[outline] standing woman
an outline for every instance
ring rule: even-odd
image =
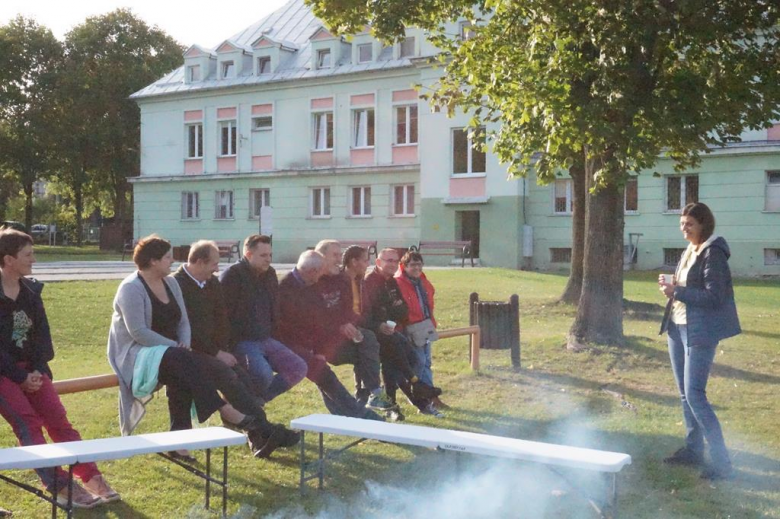
[[[730,251],[725,239],[714,235],[715,219],[710,209],[704,203],[692,203],[685,206],[680,219],[680,227],[685,239],[690,242],[681,259],[671,283],[666,282],[663,275],[659,276],[660,290],[669,298],[660,333],[667,332],[669,352],[673,371],[681,397],[686,432],[685,445],[671,456],[664,459],[664,463],[675,465],[703,466],[701,477],[710,480],[730,478],[732,467],[719,422],[706,396],[706,386],[718,342],[741,333],[728,261]],[[711,464],[704,467],[704,438],[709,446]]]

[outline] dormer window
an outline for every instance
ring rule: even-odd
[[[222,62],[221,69],[221,77],[224,79],[235,77],[235,66],[234,61],[226,61]]]
[[[264,56],[259,58],[258,59],[258,74],[271,74],[271,56]]]
[[[373,43],[367,43],[365,44],[361,44],[357,46],[357,53],[358,63],[365,63],[373,61]]]
[[[400,58],[412,57],[415,56],[415,37],[407,37],[401,42],[400,47]]]
[[[201,69],[200,65],[193,65],[187,67],[187,78],[189,82],[197,82],[201,80]]]
[[[475,36],[475,32],[472,23],[469,21],[464,21],[459,23],[460,33],[460,39],[463,41],[469,40]]]
[[[317,51],[317,68],[320,69],[329,68],[332,66],[331,55],[331,49],[321,49]]]

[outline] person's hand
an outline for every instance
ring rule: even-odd
[[[674,295],[675,285],[666,283],[662,280],[659,280],[659,289],[667,298],[671,299]]]
[[[392,335],[394,332],[395,328],[390,326],[386,323],[382,322],[379,326],[379,332],[385,335]]]
[[[178,342],[175,347],[180,348],[186,349],[190,349],[190,346],[187,344],[182,342]]]
[[[238,362],[235,356],[228,352],[222,351],[224,350],[219,350],[216,355],[216,358],[225,364],[230,367],[236,366]]]
[[[356,327],[350,323],[346,323],[340,327],[340,331],[347,339],[353,340],[358,337],[359,333],[360,333]]]
[[[43,381],[42,375],[37,371],[33,371],[35,372],[29,373],[25,381],[20,384],[21,389],[25,392],[30,393],[36,392],[41,388]]]

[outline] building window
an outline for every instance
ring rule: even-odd
[[[774,248],[764,249],[764,264],[768,266],[780,265],[780,249]]]
[[[550,248],[550,261],[553,263],[571,263],[572,252],[572,248]]]
[[[664,266],[669,267],[676,267],[678,264],[686,248],[663,248],[664,258]]]
[[[626,181],[624,192],[624,213],[634,213],[638,211],[638,180],[635,178],[631,178]]]
[[[252,122],[252,129],[255,131],[267,131],[273,129],[273,116],[269,115],[262,116],[253,117]]]
[[[765,211],[780,212],[780,171],[767,171],[766,178]]]
[[[415,55],[415,37],[406,37],[400,44],[400,58],[411,57]]]
[[[226,61],[222,62],[221,67],[221,77],[224,79],[235,77],[235,66],[234,61]]]
[[[351,190],[351,207],[350,216],[355,217],[366,217],[371,216],[371,187],[353,187]]]
[[[357,63],[364,63],[371,62],[373,58],[373,43],[367,43],[365,44],[361,44],[357,46]]]
[[[353,110],[353,147],[357,148],[374,147],[374,108],[370,109]]]
[[[472,136],[469,135],[469,131],[464,128],[454,129],[452,134],[453,152],[453,172],[455,175],[464,174],[485,173],[486,169],[486,153],[480,148],[485,142],[485,134],[484,127],[480,127],[474,131]],[[479,148],[474,148],[475,142]]]
[[[187,78],[189,82],[197,82],[201,80],[201,69],[200,65],[193,65],[187,67]]]
[[[392,205],[393,209],[393,216],[413,216],[415,213],[415,189],[414,185],[398,185],[393,187],[393,201]]]
[[[215,219],[234,219],[233,204],[233,191],[215,191]]]
[[[698,190],[699,186],[698,175],[689,175],[685,176],[674,176],[666,177],[666,206],[665,210],[668,212],[677,212],[681,211],[683,207],[689,203],[698,202]]]
[[[314,188],[311,190],[310,209],[311,218],[329,218],[331,213],[330,208],[330,188]]]
[[[317,52],[317,69],[331,68],[332,64],[331,57],[331,49],[319,49]]]
[[[258,59],[258,74],[271,74],[271,56],[264,56],[259,58]]]
[[[202,158],[203,156],[203,126],[201,122],[197,124],[191,124],[187,125],[188,145],[188,151],[187,158],[193,159]]]
[[[237,129],[235,120],[221,121],[220,124],[221,144],[220,151],[220,156],[234,156],[237,152]]]
[[[249,189],[249,203],[250,211],[249,215],[250,219],[259,219],[262,207],[270,207],[270,189]]]
[[[553,210],[554,214],[572,214],[572,179],[560,179],[555,181],[554,185],[553,200]]]
[[[460,39],[463,41],[468,40],[474,37],[475,33],[473,29],[473,25],[468,21],[464,21],[459,24]]]
[[[181,192],[181,220],[195,220],[199,219],[199,192]]]
[[[416,144],[418,141],[418,105],[410,105],[408,106],[400,106],[396,107],[396,144]]]
[[[313,118],[314,126],[314,150],[329,150],[333,149],[334,142],[333,131],[333,112],[322,112],[320,113],[315,113]]]

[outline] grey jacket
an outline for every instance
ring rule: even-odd
[[[114,310],[108,339],[107,354],[110,365],[118,377],[120,390],[119,401],[119,415],[121,435],[130,435],[145,414],[145,405],[151,400],[152,396],[140,399],[134,397],[132,391],[132,380],[136,356],[140,348],[159,345],[176,346],[177,343],[158,334],[152,330],[152,302],[137,272],[124,279],[119,287],[113,303]],[[172,277],[166,277],[164,281],[170,289],[180,308],[182,316],[178,328],[179,342],[190,345],[191,333],[185,305],[179,285]]]

